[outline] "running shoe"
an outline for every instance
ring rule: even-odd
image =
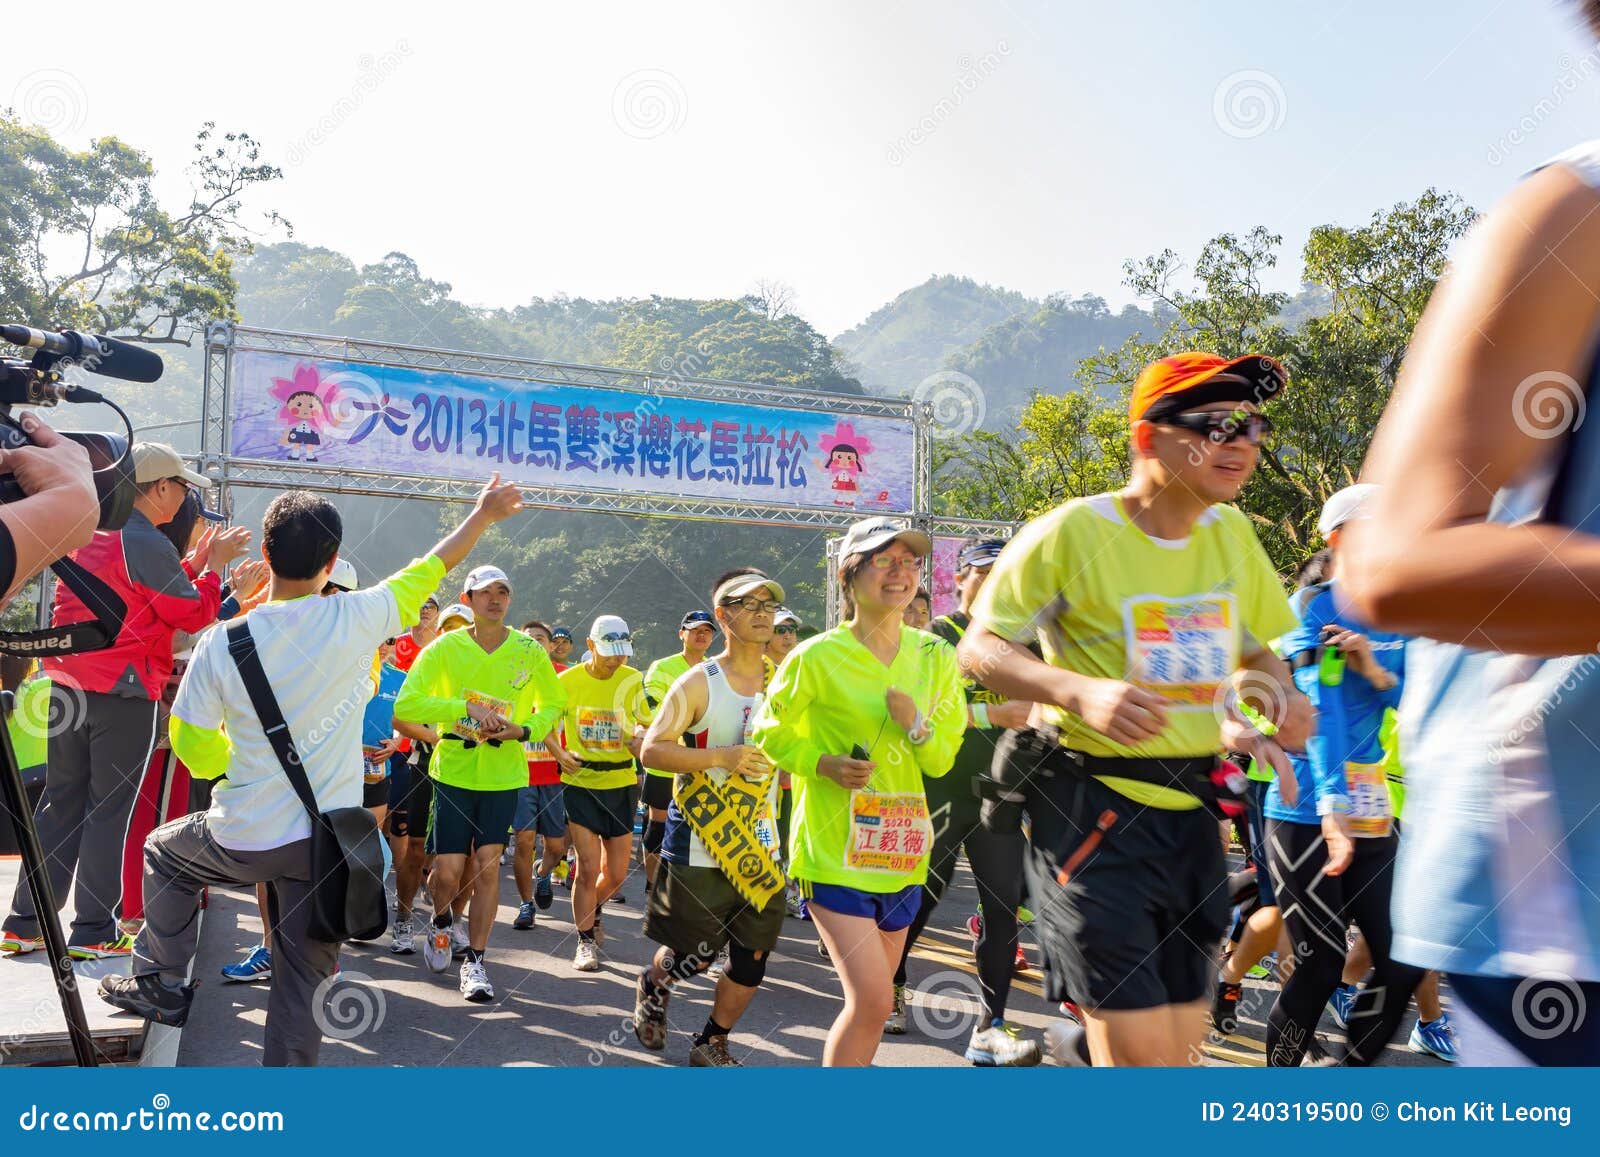
[[[1335,1022],[1340,1029],[1347,1029],[1350,1015],[1358,993],[1358,986],[1341,984],[1328,999],[1327,1006]]]
[[[473,1003],[484,1003],[493,999],[494,991],[487,977],[485,965],[481,959],[464,961],[461,967],[459,985],[461,993],[466,1000]]]
[[[1016,909],[1016,913],[1019,924],[1024,925],[1031,924],[1035,918],[1034,914],[1030,909],[1020,904]]]
[[[633,1021],[635,1035],[643,1046],[653,1051],[661,1051],[665,1046],[667,1038],[667,1007],[670,997],[670,990],[659,986],[653,996],[646,996],[645,983],[646,974],[642,973],[636,985],[634,1014]]]
[[[539,910],[547,910],[553,905],[553,891],[552,878],[549,873],[536,878],[534,899]]]
[[[0,938],[0,953],[19,955],[30,953],[43,948],[45,943],[43,937],[25,937],[12,933],[4,933]]]
[[[1045,1047],[1055,1065],[1069,1067],[1091,1067],[1091,1062],[1086,1033],[1080,1022],[1075,1020],[1051,1023],[1044,1032]]]
[[[466,918],[458,918],[453,921],[449,931],[452,957],[456,959],[463,959],[471,946]]]
[[[574,962],[574,968],[581,972],[595,972],[600,970],[599,956],[594,941],[580,937],[575,953]]]
[[[1030,970],[1031,966],[1023,948],[1020,942],[1016,947],[1014,959],[1014,973],[1019,974],[1025,973]]]
[[[1301,1067],[1337,1067],[1338,1061],[1322,1044],[1313,1033],[1308,1039],[1305,1051],[1301,1063]]]
[[[690,1054],[690,1067],[742,1067],[741,1063],[732,1056],[728,1049],[726,1036],[715,1036],[710,1038],[705,1043],[693,1045]]]
[[[614,904],[627,904],[628,902],[626,897],[620,889],[607,901]]]
[[[988,1026],[975,1029],[964,1055],[974,1065],[984,1067],[1030,1067],[1038,1065],[1042,1059],[1042,1051],[1039,1042],[1021,1038],[1018,1026],[1008,1024],[997,1018]]]
[[[966,928],[975,948],[982,936],[983,928],[983,922],[981,914],[975,913],[966,920]]]
[[[1431,1022],[1418,1021],[1411,1032],[1408,1042],[1409,1049],[1415,1053],[1432,1055],[1449,1063],[1457,1063],[1458,1055],[1452,1027],[1446,1014],[1441,1012],[1441,1017]]]
[[[1275,979],[1277,969],[1277,954],[1275,950],[1245,972],[1247,979],[1264,980]]]
[[[102,978],[99,987],[100,997],[113,1006],[164,1025],[181,1028],[185,1023],[192,1003],[195,984],[170,986],[153,973],[133,976],[112,975]]]
[[[728,945],[724,945],[713,962],[708,968],[706,974],[710,979],[720,979],[726,972],[730,964],[730,949]]]
[[[522,902],[512,926],[515,930],[531,930],[535,924],[535,905],[533,901]]]
[[[1243,985],[1219,980],[1215,984],[1210,1014],[1210,1023],[1215,1031],[1224,1035],[1230,1035],[1238,1029],[1239,1006],[1243,991]]]
[[[448,967],[452,957],[451,929],[430,925],[423,947],[423,962],[428,970],[435,973],[443,973]]]
[[[392,926],[390,951],[394,954],[401,955],[413,954],[415,950],[415,929],[410,917],[402,919],[396,919]]]
[[[265,945],[257,945],[248,952],[242,961],[222,967],[221,972],[225,980],[231,982],[251,982],[269,980],[272,974],[271,952]]]
[[[82,961],[105,959],[125,958],[131,956],[133,948],[133,937],[121,933],[114,940],[86,945],[70,945],[68,949],[69,958]]]
[[[1084,1015],[1080,1007],[1075,1002],[1064,1000],[1059,1003],[1059,1010],[1062,1015],[1068,1018],[1080,1027],[1084,1026]]]
[[[907,1030],[907,1022],[905,986],[901,985],[895,985],[893,991],[893,998],[892,1009],[885,1022],[883,1031],[888,1034],[895,1035],[904,1035]]]
[[[830,956],[825,942],[819,938],[817,944],[818,953],[821,958],[825,960],[829,960]]]

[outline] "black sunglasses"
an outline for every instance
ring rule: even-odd
[[[1273,432],[1273,423],[1265,415],[1244,411],[1202,411],[1176,414],[1159,420],[1159,424],[1173,426],[1204,436],[1214,442],[1221,444],[1244,438],[1252,445],[1257,445]]]
[[[774,627],[774,634],[793,634],[797,633],[797,628],[793,624]]]
[[[631,641],[631,634],[627,633],[604,633],[597,641],[610,643]]]

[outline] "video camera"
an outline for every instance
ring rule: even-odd
[[[101,402],[117,412],[127,430],[127,437],[64,430],[60,434],[88,450],[99,506],[98,529],[121,530],[132,514],[137,488],[132,452],[133,429],[127,415],[114,401],[66,378],[73,367],[95,374],[141,383],[158,381],[165,367],[159,355],[149,349],[110,338],[73,331],[51,332],[20,325],[0,325],[0,341],[33,350],[31,359],[0,357],[0,449],[19,449],[33,444],[11,413],[12,405],[53,406],[62,402]],[[107,583],[64,556],[50,566],[96,616],[92,621],[21,633],[0,632],[0,652],[29,656],[74,654],[108,647],[119,633],[127,608]],[[0,505],[21,500],[25,493],[12,474],[0,474]]]

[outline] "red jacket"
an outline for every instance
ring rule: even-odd
[[[43,669],[58,683],[87,691],[148,700],[158,700],[172,671],[174,633],[179,630],[195,632],[216,621],[221,599],[219,576],[210,572],[195,580],[181,561],[175,545],[137,509],[122,531],[97,531],[89,544],[69,556],[110,585],[128,606],[122,629],[112,646],[101,651],[43,659]],[[84,603],[63,584],[57,584],[51,624],[57,626],[90,620],[94,617]]]

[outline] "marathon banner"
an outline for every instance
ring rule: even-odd
[[[231,376],[231,453],[237,457],[323,467],[475,480],[493,472],[524,485],[775,503],[876,513],[907,513],[913,510],[914,428],[912,420],[854,415],[340,361],[249,350],[235,353]]]

